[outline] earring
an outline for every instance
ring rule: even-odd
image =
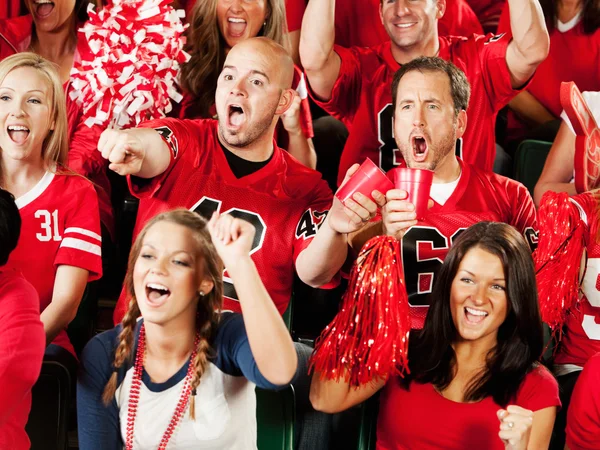
[[[204,290],[203,292],[202,290],[198,292],[199,296],[203,297],[204,296],[205,296]]]

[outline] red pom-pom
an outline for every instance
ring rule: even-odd
[[[560,339],[562,328],[568,312],[578,301],[579,281],[579,275],[582,255],[586,246],[587,226],[581,218],[579,210],[566,193],[549,192],[544,193],[538,213],[539,237],[538,246],[533,255],[536,271],[536,278],[538,289],[540,309],[542,320],[549,325],[555,338]]]
[[[180,102],[182,97],[175,87],[175,82],[179,72],[179,64],[189,60],[189,56],[183,50],[185,39],[182,35],[185,29],[180,19],[183,11],[175,11],[169,4],[173,0],[115,0],[97,14],[90,5],[88,11],[90,19],[79,32],[78,39],[86,41],[88,49],[80,52],[80,59],[75,62],[71,74],[70,98],[82,105],[85,122],[88,126],[97,125],[125,128],[135,126],[144,120],[161,118],[171,111],[171,99]]]
[[[317,370],[323,378],[338,380],[342,377],[354,387],[395,374],[401,375],[408,370],[408,338],[410,327],[408,299],[405,287],[399,241],[392,237],[378,236],[367,242],[360,253],[350,275],[349,287],[343,299],[341,309],[316,342],[310,367]]]

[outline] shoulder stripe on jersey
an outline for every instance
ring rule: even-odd
[[[64,247],[77,249],[83,251],[97,255],[101,257],[101,248],[99,245],[93,244],[83,240],[75,238],[64,238],[61,243],[60,247],[62,248]]]
[[[96,233],[93,232],[82,228],[76,227],[69,227],[64,230],[64,234],[72,233],[76,233],[84,235],[95,239],[101,242],[102,240],[101,236]]]
[[[48,187],[51,183],[54,178],[55,174],[48,171],[44,175],[36,185],[29,191],[14,201],[19,209],[23,208],[38,198]]]

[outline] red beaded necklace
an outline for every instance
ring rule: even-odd
[[[145,355],[145,328],[143,323],[140,329],[136,354],[133,377],[129,395],[126,435],[126,450],[133,450],[133,439],[134,425],[137,412],[142,381],[143,364]],[[158,450],[165,450],[167,445],[187,407],[192,391],[191,384],[194,368],[193,362],[196,356],[199,339],[199,334],[197,333],[195,338],[194,347],[190,359],[188,370],[184,382],[181,395],[171,420],[162,438]]]

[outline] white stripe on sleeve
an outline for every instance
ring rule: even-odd
[[[72,233],[76,233],[84,235],[95,239],[101,242],[102,240],[101,236],[89,230],[77,227],[69,227],[64,230],[64,234]]]
[[[101,248],[99,245],[93,244],[83,240],[75,238],[64,238],[61,243],[60,247],[62,248],[64,247],[73,248],[100,256],[101,256]]]

